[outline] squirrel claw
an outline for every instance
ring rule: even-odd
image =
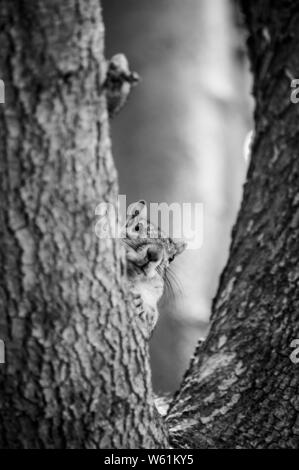
[[[141,296],[138,294],[133,294],[133,300],[134,306],[136,310],[138,315],[140,315],[142,314],[144,310],[143,306],[143,302]]]

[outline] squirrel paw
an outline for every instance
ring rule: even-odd
[[[142,299],[140,295],[138,294],[133,294],[133,302],[137,315],[142,315],[144,312],[144,308]]]

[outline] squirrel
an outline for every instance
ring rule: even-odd
[[[126,252],[126,265],[127,279],[134,297],[134,301],[138,314],[146,316],[150,336],[152,335],[159,316],[157,305],[163,294],[165,281],[166,272],[171,262],[186,249],[186,242],[179,240],[175,240],[167,236],[157,227],[148,221],[143,215],[146,205],[145,201],[140,201],[134,205],[127,218],[122,239]]]

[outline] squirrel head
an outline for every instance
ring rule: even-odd
[[[170,263],[180,254],[186,249],[186,242],[179,240],[175,240],[167,236],[157,227],[149,222],[143,215],[146,205],[145,201],[138,201],[131,209],[127,218],[125,229],[125,235],[123,239],[126,249],[127,271],[128,280],[130,281],[134,288],[141,296],[145,304],[154,307],[163,294],[165,273]]]

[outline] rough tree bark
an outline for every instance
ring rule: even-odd
[[[174,446],[192,448],[299,448],[299,369],[290,359],[292,339],[299,338],[299,197],[298,188],[299,166],[298,152],[299,134],[298,127],[299,107],[290,102],[290,79],[299,76],[299,3],[289,0],[248,2],[244,0],[242,6],[249,32],[248,44],[254,78],[256,136],[241,209],[233,232],[229,261],[222,275],[218,292],[214,301],[210,333],[206,342],[198,348],[167,418]]]
[[[22,1],[0,0],[0,72],[6,86],[6,103],[0,107],[0,249],[1,267],[0,290],[0,338],[6,342],[6,365],[0,365],[0,448],[123,447],[150,447],[167,445],[152,404],[147,342],[143,322],[137,323],[122,281],[122,257],[116,240],[98,240],[94,233],[96,205],[103,201],[115,203],[117,191],[116,173],[111,155],[108,118],[102,85],[105,78],[104,31],[99,0],[40,0]]]

